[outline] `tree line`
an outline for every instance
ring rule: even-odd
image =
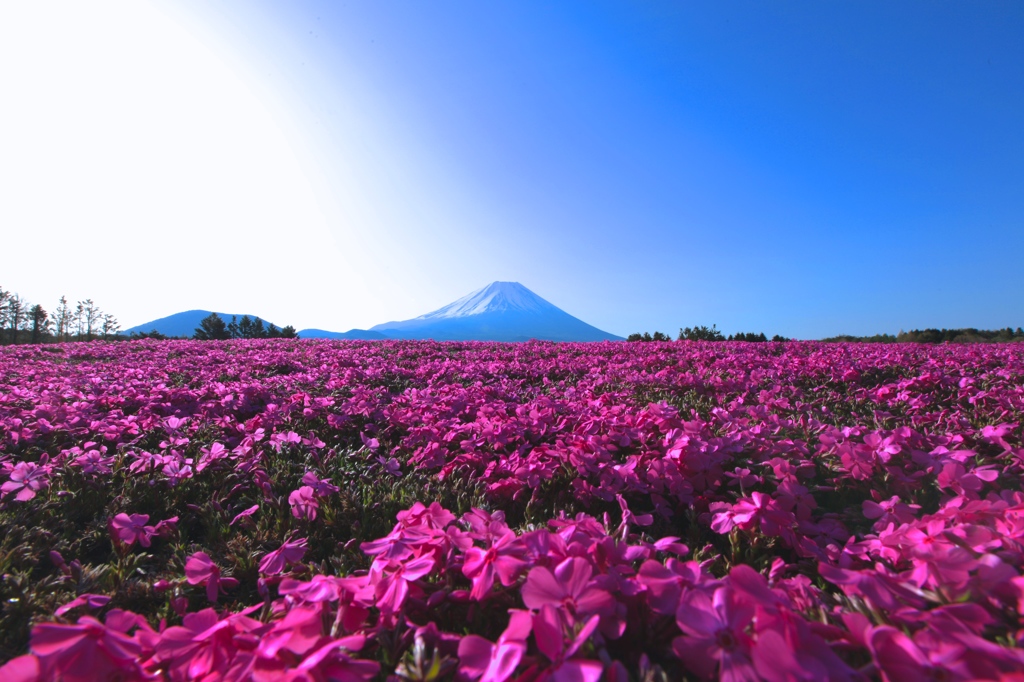
[[[681,341],[687,340],[704,341],[732,341],[765,342],[769,340],[764,333],[750,333],[738,332],[727,337],[722,334],[715,325],[708,327],[700,324],[700,326],[680,328],[679,333],[676,340]],[[649,332],[629,334],[626,341],[639,341],[643,342],[660,341],[672,341],[671,337],[657,330],[653,335]],[[788,341],[791,339],[778,335],[771,337],[771,342]]]
[[[289,325],[279,329],[272,322],[265,326],[260,317],[251,318],[247,315],[243,315],[239,321],[236,316],[232,316],[231,321],[227,322],[216,313],[212,313],[200,322],[200,326],[196,328],[192,338],[198,340],[260,339],[269,338],[299,338],[294,326]]]
[[[40,304],[33,304],[19,294],[0,288],[0,344],[7,345],[30,343],[45,343],[78,341],[107,340],[117,337],[120,331],[119,323],[114,315],[102,311],[92,299],[81,300],[72,305],[64,295],[51,313]]]
[[[981,330],[973,328],[943,329],[930,328],[922,330],[900,331],[897,335],[887,334],[879,334],[868,336],[842,335],[821,339],[825,342],[887,343],[925,343],[929,344],[950,343],[999,343],[1024,341],[1024,330],[1020,327],[1015,328],[1007,327],[999,330]]]

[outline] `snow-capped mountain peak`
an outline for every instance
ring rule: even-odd
[[[587,324],[563,311],[517,282],[494,282],[439,309],[416,318],[385,323],[372,327],[370,331],[379,333],[389,338],[448,340],[512,341],[525,341],[531,339],[574,342],[587,341],[614,340],[619,338]]]
[[[458,318],[487,313],[504,312],[530,313],[541,314],[557,308],[518,282],[500,282],[496,281],[453,302],[439,309],[416,318],[422,320]]]

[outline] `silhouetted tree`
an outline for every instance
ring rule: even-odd
[[[688,327],[680,329],[678,340],[718,341],[725,341],[724,337],[714,324],[711,328],[702,325],[692,328]]]
[[[129,338],[133,340],[142,339],[167,340],[169,337],[154,329],[149,332],[131,332]]]
[[[48,318],[48,313],[43,309],[41,305],[37,304],[29,310],[29,317],[32,323],[31,332],[31,343],[35,344],[40,343],[44,334],[48,333],[50,324]]]
[[[115,316],[109,313],[104,313],[102,319],[102,334],[104,340],[108,340],[112,337],[117,335],[120,331],[120,325]]]
[[[94,331],[99,329],[102,318],[102,313],[98,306],[91,299],[87,299],[81,303],[84,320],[86,340],[92,340]]]
[[[295,339],[299,338],[296,330],[292,325],[288,325],[281,329],[281,338],[291,339]]]
[[[27,303],[17,294],[12,293],[7,295],[6,310],[6,321],[9,332],[9,343],[13,344],[17,342],[18,332],[26,316],[27,310]]]
[[[54,313],[53,320],[55,327],[56,340],[65,342],[70,340],[70,335],[72,319],[72,312],[68,305],[66,297],[62,296]]]
[[[195,331],[193,338],[199,340],[225,340],[231,338],[231,334],[223,319],[216,313],[213,313],[201,320],[200,325]]]
[[[240,338],[247,339],[252,338],[253,330],[253,320],[247,315],[243,315],[238,324],[238,337]]]

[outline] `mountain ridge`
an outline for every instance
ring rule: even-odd
[[[344,339],[361,340],[416,339],[519,342],[533,339],[566,342],[585,342],[623,339],[590,325],[560,309],[519,283],[495,281],[442,307],[412,319],[386,322],[367,329],[353,329],[342,333],[309,327],[298,331],[300,338]],[[202,319],[211,314],[209,310],[188,310],[125,329],[123,334],[157,331],[167,336],[191,337]],[[242,315],[217,312],[227,322],[234,316],[241,320]]]
[[[120,333],[127,335],[133,333],[148,333],[152,331],[156,331],[166,336],[175,337],[186,337],[191,338],[202,319],[214,313],[214,311],[196,309],[181,312],[140,324],[124,330]],[[233,317],[240,321],[246,314],[234,314],[215,312],[228,324]],[[265,327],[269,327],[271,322],[261,317]],[[254,320],[259,316],[248,314],[249,318]]]

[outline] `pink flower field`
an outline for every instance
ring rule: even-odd
[[[311,681],[406,680],[617,682],[692,679],[755,680],[1024,680],[1024,442],[1024,344],[954,345],[701,342],[542,344],[270,341],[146,341],[0,348],[0,650],[3,682],[100,680]]]

